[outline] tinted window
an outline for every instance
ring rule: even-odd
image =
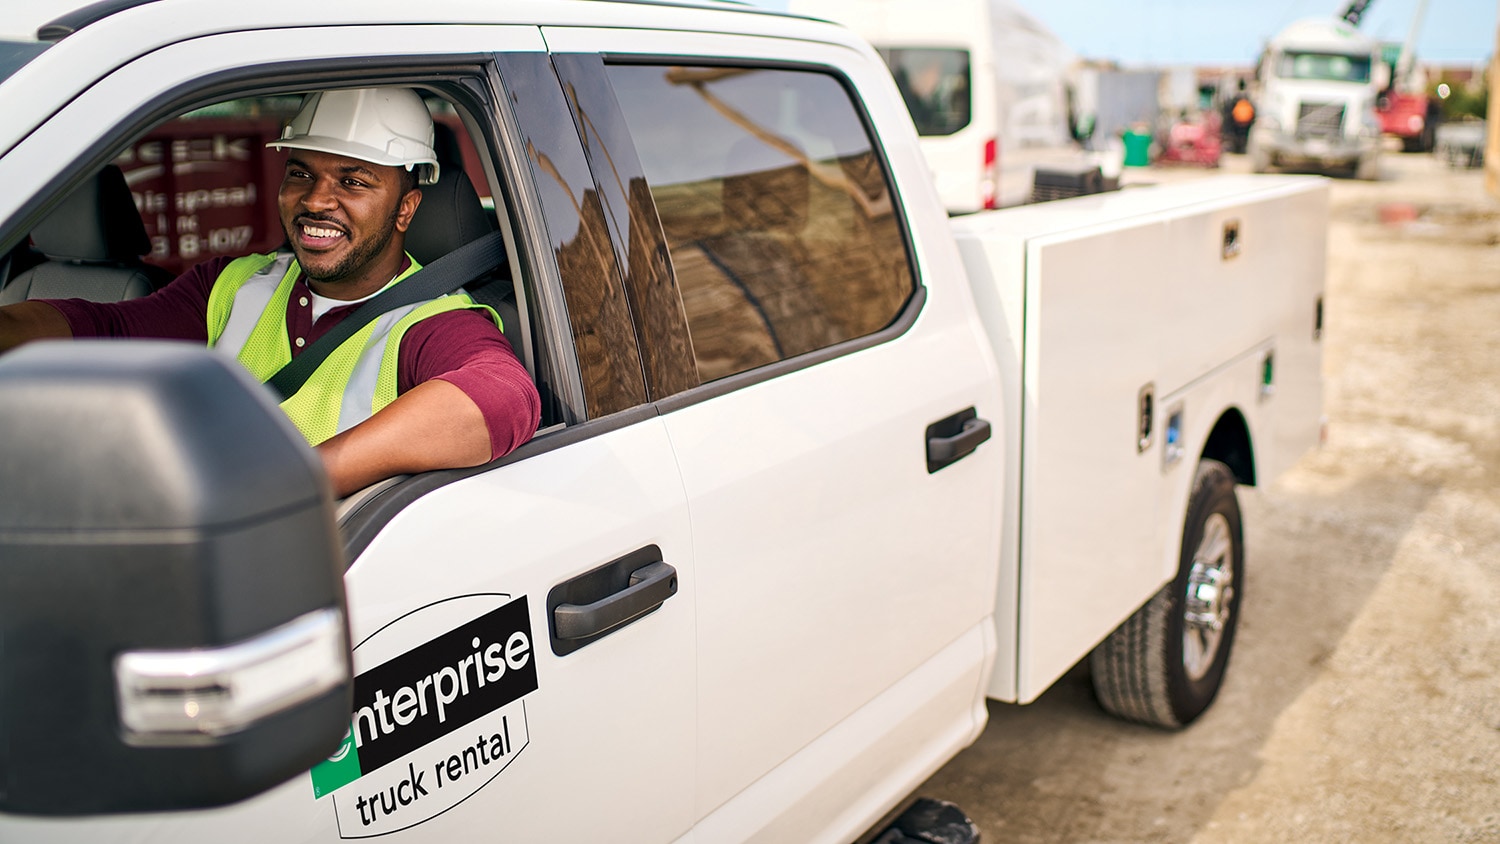
[[[699,374],[705,382],[875,332],[893,322],[914,289],[904,239],[880,160],[848,93],[834,77],[814,72],[762,69],[620,65],[608,69],[657,206],[682,295]]]
[[[967,126],[971,119],[970,55],[968,51],[956,49],[914,48],[877,48],[890,69],[920,135],[925,136],[950,135]]]

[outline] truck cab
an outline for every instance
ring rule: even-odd
[[[1273,166],[1296,166],[1322,171],[1346,170],[1363,179],[1378,178],[1381,126],[1375,111],[1378,93],[1387,86],[1388,73],[1380,59],[1380,44],[1344,21],[1312,19],[1296,22],[1272,38],[1259,64],[1259,106],[1257,120],[1249,138],[1248,150],[1255,172],[1264,172]]]

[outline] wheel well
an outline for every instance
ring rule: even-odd
[[[1243,416],[1237,409],[1231,408],[1220,417],[1209,436],[1200,459],[1213,459],[1225,463],[1234,475],[1237,483],[1254,486],[1256,482],[1253,450],[1247,424]]]

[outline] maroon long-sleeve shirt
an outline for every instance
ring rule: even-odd
[[[449,311],[420,321],[404,334],[398,354],[398,395],[427,380],[442,379],[461,389],[481,409],[489,434],[493,460],[528,441],[539,425],[540,401],[536,387],[506,339],[484,314],[470,309]],[[225,257],[198,264],[153,295],[117,303],[96,303],[78,299],[42,300],[62,313],[75,337],[116,337],[174,339],[207,344],[208,295],[215,281],[232,258]],[[287,324],[293,358],[304,348],[295,338],[313,343],[354,311],[358,305],[334,307],[314,323],[312,316],[312,296],[304,278],[298,277],[288,303]]]

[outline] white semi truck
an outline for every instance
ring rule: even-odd
[[[283,167],[264,146],[303,93],[376,84],[414,86],[455,139],[405,241],[423,263],[482,231],[502,232],[507,257],[466,286],[506,315],[506,332],[544,395],[543,426],[533,441],[490,465],[392,479],[337,502],[315,456],[263,387],[233,361],[192,344],[141,341],[34,343],[0,357],[0,841],[306,841],[847,842],[873,829],[986,726],[986,699],[1027,703],[1085,658],[1105,709],[1165,728],[1192,723],[1223,684],[1247,592],[1237,484],[1267,484],[1319,439],[1326,183],[1297,175],[1224,177],[950,219],[930,179],[901,94],[877,52],[840,26],[719,6],[555,0],[394,2],[145,0],[84,6],[47,21],[10,16],[0,63],[0,294],[29,297],[55,279],[99,297],[134,295],[117,273],[169,267],[279,242],[266,211]]]
[[[1381,124],[1376,113],[1377,98],[1388,83],[1388,70],[1380,58],[1381,45],[1345,20],[1307,19],[1291,24],[1270,40],[1258,66],[1256,119],[1249,136],[1247,152],[1257,173],[1275,166],[1292,166],[1330,172],[1351,172],[1359,179],[1376,179],[1379,175]]]

